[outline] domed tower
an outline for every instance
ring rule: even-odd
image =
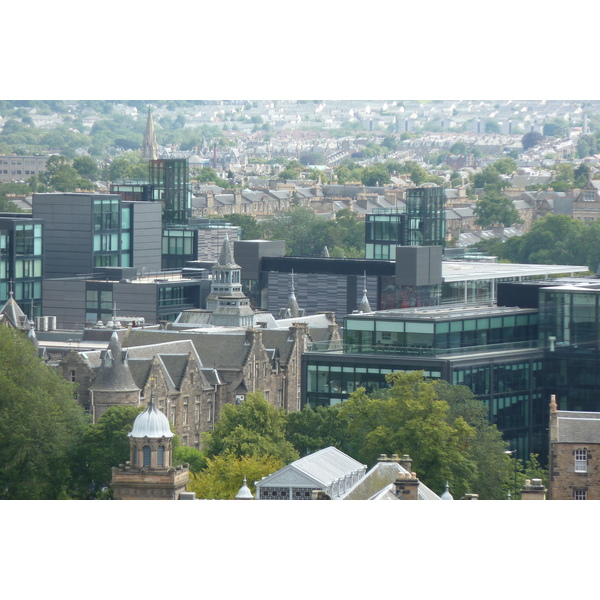
[[[189,481],[189,469],[187,465],[172,467],[172,440],[173,436],[168,419],[156,406],[153,393],[147,409],[135,418],[132,430],[129,434],[130,442],[130,461],[125,465],[113,468],[112,486],[115,499],[125,499],[149,500],[154,499],[177,500]]]
[[[138,406],[140,402],[140,389],[135,382],[131,373],[128,363],[128,351],[123,351],[116,330],[112,335],[107,349],[102,354],[102,363],[94,380],[89,387],[92,407],[93,421],[95,422],[112,406],[121,405]]]

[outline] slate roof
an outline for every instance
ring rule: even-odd
[[[129,347],[154,345],[158,343],[191,341],[198,355],[201,359],[201,364],[206,367],[231,368],[237,369],[241,368],[248,353],[249,347],[245,345],[246,338],[244,329],[230,329],[232,330],[214,332],[210,330],[201,333],[185,331],[178,332],[166,331],[132,330],[123,343]]]
[[[116,332],[114,332],[107,349],[101,352],[101,358],[102,362],[96,376],[89,389],[95,391],[119,391],[126,392],[140,390],[134,380],[128,365],[128,355],[127,351],[122,351]]]
[[[600,443],[600,412],[563,411],[558,411],[558,442],[577,443]]]
[[[18,304],[14,299],[12,291],[10,291],[8,300],[0,310],[0,316],[3,321],[7,321],[12,327],[19,329],[29,329],[29,322],[25,313],[21,309]]]
[[[380,493],[386,496],[386,492],[393,492],[393,484],[399,474],[407,474],[408,472],[399,463],[391,461],[380,461],[366,473],[366,475],[351,488],[341,499],[348,500],[393,499],[390,497],[380,497]],[[418,494],[420,500],[440,500],[440,497],[431,490],[423,483],[419,482]]]

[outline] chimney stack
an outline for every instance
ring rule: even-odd
[[[521,497],[522,500],[545,500],[547,490],[543,484],[541,479],[533,479],[531,480],[526,480],[523,488],[521,492],[522,496]]]
[[[414,473],[399,474],[395,482],[394,481],[396,495],[403,500],[419,500],[418,492],[419,482],[416,473]]]

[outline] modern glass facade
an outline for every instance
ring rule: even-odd
[[[441,187],[428,187],[426,188],[408,188],[406,195],[406,211],[408,222],[408,239],[405,245],[416,246],[445,246],[445,189]]]
[[[488,407],[490,422],[497,425],[513,449],[517,449],[520,456],[527,457],[530,452],[536,452],[545,461],[545,413],[543,387],[543,352],[537,348],[538,330],[538,315],[536,309],[502,308],[494,307],[452,308],[435,307],[415,310],[394,310],[362,315],[346,315],[343,347],[336,351],[320,351],[316,343],[303,358],[303,402],[313,407],[332,405],[346,400],[352,392],[362,386],[369,392],[387,387],[386,374],[396,371],[423,371],[426,377],[445,380],[452,384],[467,386]]]
[[[120,205],[120,200],[118,196],[102,196],[104,197],[94,198],[92,202],[92,218],[94,234],[93,241],[93,252],[94,256],[93,263],[94,267],[107,266],[120,266],[120,236],[121,232]]]
[[[163,208],[163,225],[187,225],[191,217],[191,189],[188,179],[189,168],[187,159],[161,159],[150,161],[149,165],[150,183],[152,187],[152,200],[162,202]]]
[[[15,299],[25,313],[31,318],[42,314],[43,245],[43,226],[40,220],[28,218],[0,218],[0,302],[7,302],[11,288]]]
[[[536,309],[502,309],[498,308],[478,309],[439,309],[435,310],[424,308],[416,311],[398,310],[382,311],[368,315],[347,315],[344,322],[344,350],[353,354],[369,353],[388,353],[409,355],[436,356],[487,350],[497,350],[501,344],[503,349],[530,347],[537,344],[538,316]]]
[[[197,259],[198,231],[189,229],[177,228],[164,228],[162,235],[162,270],[182,269],[188,261],[193,261]]]
[[[401,245],[406,245],[408,237],[407,220],[407,215],[399,212],[389,212],[382,209],[375,209],[372,214],[367,214],[365,222],[365,258],[372,259],[395,260],[396,246]]]

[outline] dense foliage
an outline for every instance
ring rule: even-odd
[[[0,325],[0,436],[2,451],[0,455],[0,499],[55,499],[64,497],[70,476],[70,461],[76,445],[86,426],[86,418],[74,398],[73,386],[61,377],[59,373],[45,365],[37,358],[34,347],[22,333]]]

